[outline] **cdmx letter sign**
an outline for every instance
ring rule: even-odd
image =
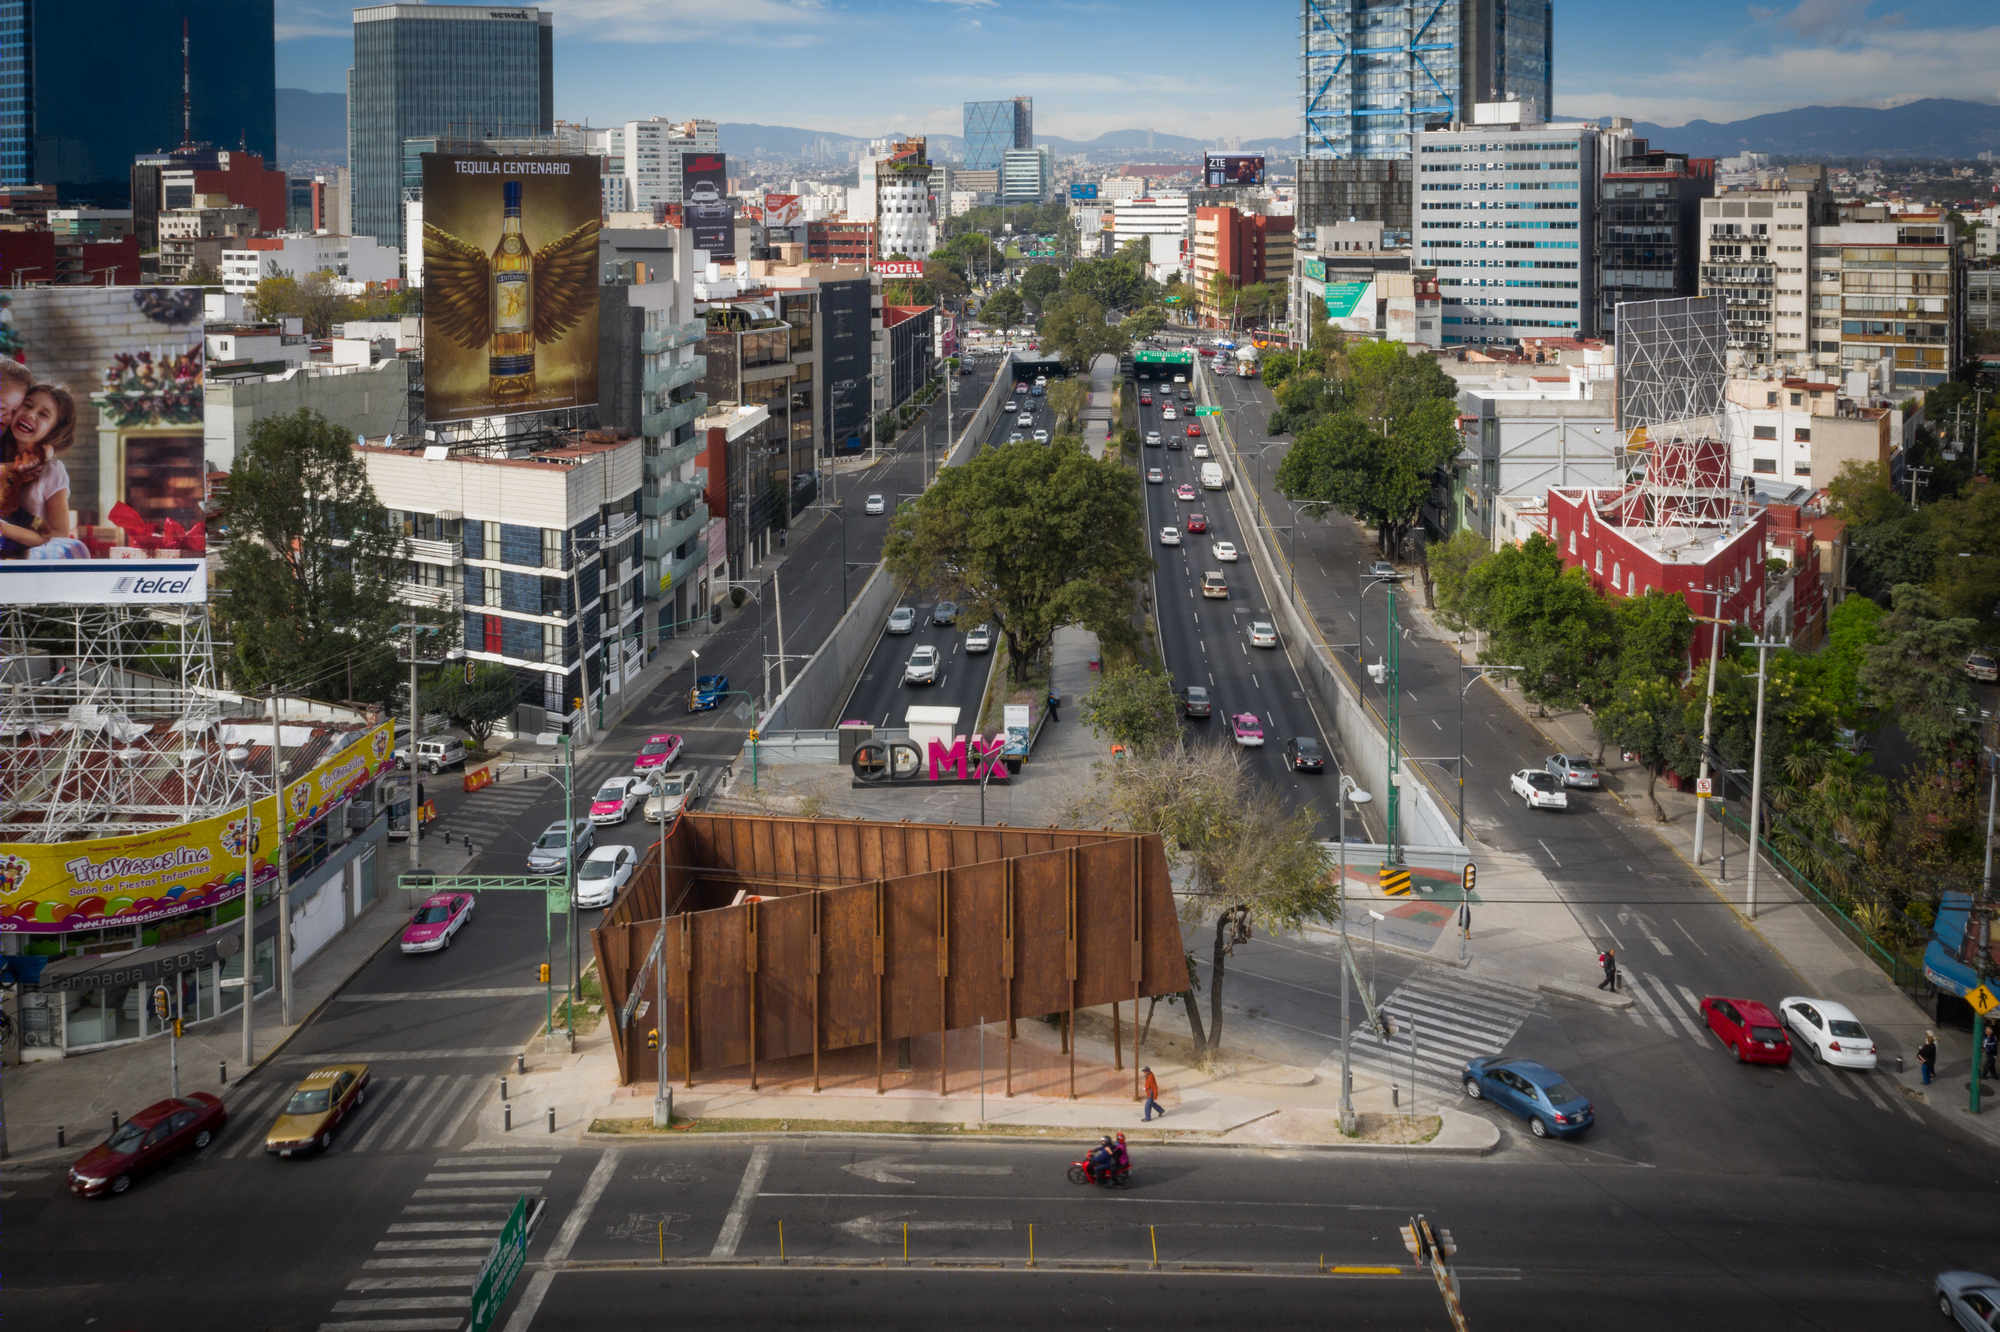
[[[957,736],[949,746],[934,738],[928,742],[928,752],[910,740],[868,741],[856,747],[850,766],[856,780],[870,785],[909,784],[923,782],[942,784],[977,783],[986,780],[1006,782],[1011,774],[1004,760],[1007,742],[1005,733],[991,737]]]

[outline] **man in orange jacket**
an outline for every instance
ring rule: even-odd
[[[1159,1085],[1152,1069],[1148,1066],[1142,1069],[1144,1098],[1142,1109],[1142,1122],[1149,1122],[1155,1113],[1164,1116],[1164,1108],[1158,1103]]]

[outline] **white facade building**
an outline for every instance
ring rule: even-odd
[[[1001,201],[1006,204],[1040,203],[1048,198],[1054,175],[1052,149],[1047,145],[1026,149],[1008,149],[1002,154],[999,189]]]
[[[609,170],[618,172],[624,179],[619,207],[607,211],[650,211],[657,203],[682,203],[681,154],[688,152],[720,152],[718,123],[706,120],[671,121],[657,117],[612,127],[605,132],[602,151],[608,160]]]
[[[220,252],[224,292],[250,293],[262,279],[285,274],[300,277],[326,269],[347,282],[360,284],[393,281],[401,276],[401,256],[393,249],[378,244],[372,237],[326,233],[308,234],[286,233],[271,237],[248,239]]]

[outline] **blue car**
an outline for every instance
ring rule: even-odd
[[[712,710],[718,707],[721,699],[729,689],[729,679],[722,674],[699,675],[689,694],[689,708],[690,712]]]
[[[1474,1100],[1488,1100],[1525,1118],[1536,1137],[1572,1137],[1594,1124],[1593,1106],[1560,1074],[1532,1060],[1492,1055],[1477,1057],[1466,1064],[1462,1074],[1465,1093]]]

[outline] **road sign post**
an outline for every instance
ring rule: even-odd
[[[488,1332],[511,1289],[511,1285],[524,1265],[529,1230],[527,1196],[519,1198],[479,1273],[471,1300],[468,1332]]]

